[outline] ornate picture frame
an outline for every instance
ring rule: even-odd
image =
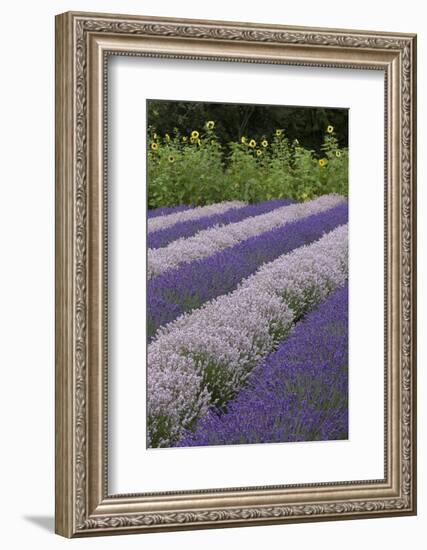
[[[132,16],[67,12],[56,17],[56,509],[56,533],[68,537],[258,525],[297,522],[412,515],[416,513],[416,84],[416,36],[411,34],[322,29],[246,23],[170,19]],[[384,119],[385,123],[385,342],[384,479],[338,482],[142,494],[117,495],[108,493],[107,360],[108,351],[106,302],[107,236],[106,214],[107,142],[107,62],[109,55],[177,58],[210,61],[287,64],[300,66],[382,70],[385,77]]]

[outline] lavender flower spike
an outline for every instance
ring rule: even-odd
[[[157,337],[148,347],[147,397],[148,407],[147,445],[151,447],[170,446],[180,439],[185,430],[191,430],[211,406],[221,407],[232,398],[246,380],[252,370],[288,333],[294,321],[325,298],[331,290],[344,283],[347,277],[347,251],[348,247],[347,226],[340,226],[311,245],[301,247],[265,265],[246,280],[233,292],[206,303],[202,308],[181,316],[158,331]]]
[[[203,217],[211,215],[221,214],[233,208],[238,208],[246,206],[246,203],[239,201],[230,201],[228,202],[223,202],[201,207],[197,207],[187,210],[177,212],[162,216],[148,218],[147,225],[147,229],[148,233],[169,227],[179,222],[190,220],[194,220]]]
[[[166,247],[148,251],[148,264],[147,275],[149,279],[181,264],[207,257],[219,251],[232,246],[251,237],[313,214],[327,210],[345,201],[344,197],[336,194],[322,196],[312,201],[289,205],[258,216],[248,218],[240,222],[201,231],[192,237],[179,239],[171,243]]]

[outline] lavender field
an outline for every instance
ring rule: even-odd
[[[178,447],[348,439],[348,200],[342,194],[330,193],[308,200],[275,199],[248,204],[243,200],[232,200],[194,207],[188,205],[150,209],[147,221],[147,339],[147,447]]]

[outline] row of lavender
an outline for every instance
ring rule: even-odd
[[[261,366],[270,354],[290,341],[288,335],[298,321],[327,297],[332,290],[345,284],[347,277],[347,205],[341,196],[333,195],[300,204],[290,204],[279,201],[248,206],[241,203],[227,203],[163,214],[149,219],[148,232],[159,247],[149,251],[148,316],[149,335],[147,388],[148,412],[148,445],[152,447],[244,442],[253,442],[247,435],[221,437],[218,421],[233,426],[232,415],[241,399],[259,376]],[[256,441],[290,440],[267,434],[267,429],[255,436]],[[334,421],[334,433],[342,432]]]

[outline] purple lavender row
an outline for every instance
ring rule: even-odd
[[[183,313],[199,307],[204,303],[220,295],[225,294],[235,289],[240,281],[254,272],[264,263],[272,261],[279,256],[318,239],[325,233],[340,225],[347,223],[348,217],[348,205],[345,203],[325,211],[302,219],[250,238],[204,259],[194,261],[164,273],[148,281],[147,296],[147,339],[151,341],[159,327],[171,322]]]
[[[213,215],[221,214],[231,209],[235,209],[247,206],[247,203],[240,201],[224,201],[224,202],[195,207],[181,211],[153,218],[149,218],[147,221],[147,234],[172,226],[177,223],[184,221],[193,220]]]
[[[240,391],[235,399],[228,403],[226,412],[222,414],[213,408],[200,420],[194,433],[189,433],[176,444],[180,447],[217,445],[348,439],[348,284],[333,291],[323,303],[299,322],[285,341],[258,366],[252,371],[245,388]]]
[[[188,238],[203,230],[216,226],[225,225],[237,222],[249,217],[256,216],[269,212],[277,208],[291,204],[296,201],[281,199],[277,199],[233,209],[226,211],[225,213],[207,216],[194,220],[190,220],[179,222],[172,226],[150,233],[147,237],[147,247],[151,249],[161,248],[180,238]]]
[[[178,205],[180,206],[170,207],[161,207],[154,209],[150,209],[147,211],[147,215],[148,219],[157,217],[176,213],[191,209],[193,207],[189,205]]]

